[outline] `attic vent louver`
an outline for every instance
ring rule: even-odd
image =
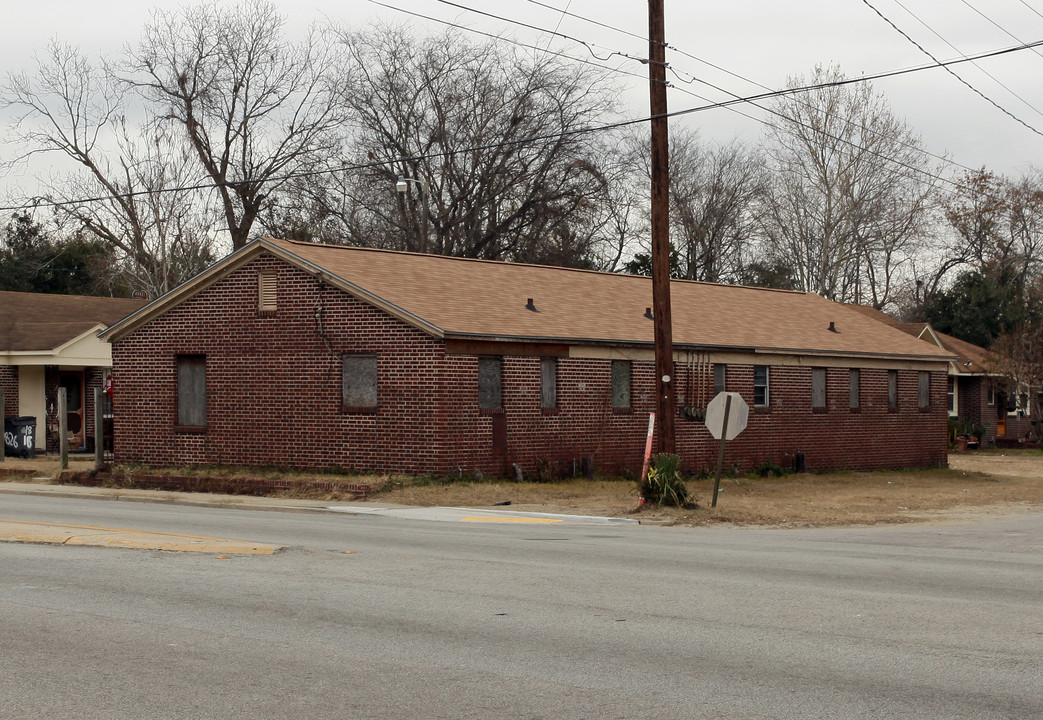
[[[533,298],[528,298],[527,300],[526,309],[534,312],[538,312],[534,304]]]
[[[262,312],[272,312],[276,311],[278,307],[277,276],[275,272],[269,271],[261,271],[258,275],[258,310]]]

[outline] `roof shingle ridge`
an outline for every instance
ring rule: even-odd
[[[30,295],[65,298],[73,299],[104,300],[130,301],[145,302],[142,299],[129,297],[102,296],[59,293],[53,293],[33,292],[10,290],[0,290],[0,293],[23,295]]]
[[[560,271],[624,278],[632,278],[650,281],[650,276],[590,269],[540,264],[433,254],[410,251],[350,245],[342,245],[269,237],[265,238],[269,240],[298,246],[317,247],[326,249],[360,251],[391,255],[399,255],[433,259],[443,261],[455,261],[502,266],[524,267],[536,269]],[[791,290],[738,284],[671,278],[671,284],[678,283],[743,289],[761,291],[802,295],[809,294],[817,294],[799,290]]]

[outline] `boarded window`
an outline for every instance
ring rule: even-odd
[[[898,406],[897,375],[897,370],[889,370],[887,376],[888,406],[889,410],[897,410]]]
[[[541,359],[541,407],[545,409],[557,408],[557,376],[558,362],[557,358],[551,357],[545,357]]]
[[[812,406],[815,408],[826,408],[826,368],[812,368]]]
[[[378,403],[378,382],[377,355],[343,355],[342,360],[342,407],[350,409],[367,409],[376,408]]]
[[[769,370],[768,366],[760,366],[754,366],[754,405],[763,407],[768,406],[770,402],[769,383]]]
[[[726,391],[726,365],[722,364],[714,364],[714,396]]]
[[[482,357],[478,359],[479,382],[479,407],[485,409],[493,409],[502,408],[502,358],[496,357]]]
[[[849,408],[855,409],[860,407],[860,369],[851,369],[849,381]]]
[[[631,361],[625,360],[613,360],[611,368],[612,394],[612,408],[631,408]]]
[[[930,372],[922,371],[918,373],[918,406],[921,408],[928,408],[930,405]]]
[[[190,427],[202,427],[206,425],[206,355],[179,355],[177,359],[178,377],[178,425]]]
[[[278,306],[277,275],[274,271],[263,271],[258,274],[258,309],[262,312],[271,312],[276,311]]]

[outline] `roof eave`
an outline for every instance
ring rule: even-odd
[[[220,279],[255,257],[265,249],[261,241],[252,241],[243,247],[215,263],[205,270],[187,281],[157,298],[108,328],[98,336],[101,340],[111,343],[118,340],[159,316],[174,306],[205,289]]]
[[[111,343],[116,341],[163,314],[173,307],[204,290],[232,272],[265,252],[301,269],[358,298],[374,305],[403,321],[437,337],[445,336],[443,331],[435,325],[381,298],[313,263],[270,242],[265,238],[260,238],[249,243],[193,278],[156,299],[107,329],[99,335],[100,339]]]
[[[323,281],[356,297],[427,333],[440,338],[446,337],[445,331],[436,325],[398,306],[331,272],[327,269],[266,241],[263,237],[258,242],[264,242],[273,255],[314,275]]]
[[[855,351],[846,351],[800,348],[774,348],[766,347],[674,342],[673,346],[675,350],[712,350],[772,355],[798,355],[823,357],[880,358],[908,361],[939,362],[950,362],[957,357],[952,355],[927,355],[908,353],[898,353]],[[522,336],[456,331],[446,331],[444,337],[448,340],[479,340],[491,342],[516,343],[536,343],[634,347],[654,347],[653,341],[553,336]]]

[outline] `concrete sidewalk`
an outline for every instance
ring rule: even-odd
[[[311,500],[258,496],[184,492],[159,490],[95,487],[53,484],[48,481],[24,482],[0,481],[0,494],[16,494],[72,498],[86,498],[113,501],[158,503],[255,510],[294,512],[329,512],[330,501]],[[342,501],[335,501],[338,506],[353,505]]]
[[[0,497],[7,494],[129,502],[172,504],[199,507],[264,511],[366,515],[412,520],[479,523],[527,523],[640,524],[634,519],[511,511],[500,508],[458,508],[440,507],[420,508],[368,501],[344,502],[256,496],[59,485],[40,479],[35,482],[0,482]],[[0,541],[89,545],[96,546],[251,555],[272,554],[279,546],[216,538],[207,538],[139,530],[23,521],[3,518],[3,502],[0,498]]]

